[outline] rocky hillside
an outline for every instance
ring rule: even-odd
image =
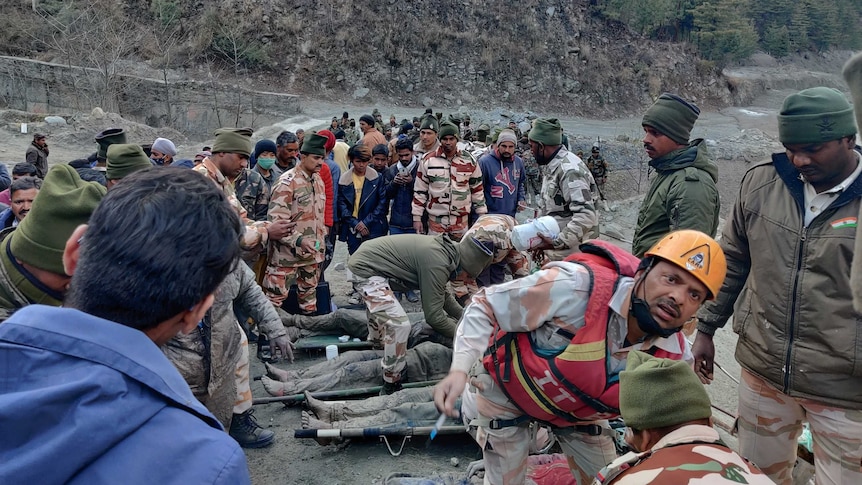
[[[525,0],[516,4],[482,2],[475,0],[437,0],[430,2],[351,0],[312,1],[308,0],[199,0],[193,3],[176,0],[73,1],[43,0],[34,12],[28,2],[17,2],[0,24],[0,51],[7,54],[102,67],[106,60],[92,57],[93,49],[80,49],[81,56],[68,46],[87,38],[90,45],[103,45],[114,66],[119,57],[150,63],[152,77],[162,77],[162,67],[196,76],[220,70],[220,75],[253,83],[257,89],[304,94],[335,100],[349,98],[370,102],[385,99],[398,104],[497,106],[598,116],[635,114],[663,91],[674,91],[710,108],[734,102],[734,94],[712,64],[699,59],[687,45],[649,41],[617,22],[610,22],[589,12],[589,1]],[[109,17],[105,29],[91,27]],[[79,18],[91,18],[85,25],[74,25]],[[121,26],[121,35],[109,32]],[[117,42],[128,44],[124,49],[116,47]],[[90,17],[79,15],[87,9]]]

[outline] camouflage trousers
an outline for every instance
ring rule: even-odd
[[[846,409],[825,405],[809,399],[791,397],[775,389],[758,377],[743,369],[741,383],[739,387],[739,407],[738,430],[740,453],[754,463],[776,483],[781,485],[793,483],[792,473],[796,458],[797,440],[803,431],[803,421],[808,421],[812,435],[816,484],[858,484],[862,482],[862,411]]]
[[[428,222],[428,226],[427,235],[433,235],[448,234],[455,242],[460,241],[469,227],[468,224],[468,218],[465,217],[458,219],[453,223],[443,223],[435,221],[433,217],[431,217]],[[452,220],[452,218],[447,218],[448,220]]]
[[[250,387],[250,374],[249,345],[246,333],[240,328],[240,334],[241,338],[240,345],[240,353],[235,372],[236,396],[233,408],[233,414],[241,414],[250,409],[251,409],[253,397]]]
[[[368,324],[369,332],[368,341],[378,348],[382,346],[384,353],[381,361],[384,382],[395,383],[401,381],[401,375],[406,366],[407,345],[411,330],[411,323],[405,311],[394,295],[386,279],[378,276],[374,276],[360,284],[361,293],[365,302],[368,315]]]
[[[532,442],[529,420],[517,425],[494,430],[486,426],[479,426],[474,437],[483,451],[486,484],[512,485],[525,483],[528,456]],[[570,469],[578,485],[589,485],[602,468],[616,458],[616,452],[608,421],[583,422],[582,424],[597,424],[606,430],[601,436],[592,436],[577,432],[555,432],[557,440],[568,459]],[[470,384],[480,384],[482,391],[471,385],[465,393],[475,393],[475,399],[462,397],[462,414],[466,416],[478,415],[480,420],[493,419],[509,420],[521,417],[523,413],[512,403],[479,362],[470,372]]]
[[[262,288],[269,299],[277,308],[281,308],[287,296],[291,283],[295,280],[297,287],[297,292],[299,307],[302,312],[306,314],[316,313],[317,307],[316,292],[320,276],[319,264],[315,263],[310,265],[294,267],[280,267],[268,265],[263,281]]]

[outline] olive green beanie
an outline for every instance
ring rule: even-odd
[[[48,172],[38,195],[34,200],[30,212],[20,223],[10,236],[10,248],[14,256],[21,261],[35,267],[61,275],[65,274],[62,258],[67,241],[77,227],[88,222],[90,216],[106,193],[106,187],[96,182],[86,182],[82,180],[75,169],[66,164],[54,165]]]
[[[95,140],[99,147],[97,153],[97,158],[103,160],[106,158],[107,148],[113,144],[123,144],[127,143],[126,134],[122,128],[111,128],[102,131],[95,136]]]
[[[107,165],[106,178],[109,180],[116,180],[121,179],[137,171],[153,167],[153,165],[139,144],[114,144],[108,147],[107,154]]]
[[[439,122],[434,116],[430,115],[425,115],[427,116],[423,116],[422,121],[420,126],[420,130],[428,129],[438,133],[439,129]]]
[[[699,419],[709,418],[711,414],[711,402],[704,387],[689,365],[682,361],[656,358],[639,351],[633,351],[628,353],[626,370],[620,373],[620,412],[627,426],[638,430],[653,429],[676,425]]]
[[[252,146],[251,137],[254,131],[249,128],[221,128],[215,131],[215,140],[210,153],[234,153],[244,155],[248,158],[252,152]]]
[[[836,89],[824,87],[816,87],[803,90],[787,97],[778,116],[779,139],[782,143],[793,144],[814,144],[823,143],[855,134],[857,130],[854,120],[853,110],[844,95]]]
[[[693,104],[674,94],[663,93],[646,112],[643,117],[642,125],[651,127],[679,144],[688,144],[691,131],[700,113],[699,108]]]
[[[494,252],[494,243],[487,241],[483,241],[475,237],[463,238],[458,244],[458,248],[460,257],[459,260],[461,268],[468,273],[471,277],[475,278],[480,274],[492,263]]]
[[[558,146],[562,144],[562,128],[558,119],[554,118],[537,118],[533,123],[532,128],[529,134],[529,140],[548,146]]]
[[[325,136],[315,133],[306,136],[300,149],[300,153],[307,154],[311,154],[323,156],[326,156],[326,151],[325,147],[329,139]]]
[[[442,139],[444,137],[450,135],[454,136],[459,139],[460,131],[458,126],[449,121],[444,121],[439,125],[438,138]]]

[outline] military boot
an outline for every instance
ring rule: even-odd
[[[253,408],[241,414],[234,414],[231,423],[229,431],[229,435],[237,441],[242,448],[261,448],[271,445],[274,441],[274,432],[263,428],[258,424],[253,416]]]
[[[389,395],[401,390],[403,385],[399,382],[392,383],[388,382],[384,382],[384,383],[379,394],[381,396]]]

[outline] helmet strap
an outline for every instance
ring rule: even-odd
[[[640,330],[647,334],[667,338],[680,331],[682,327],[678,327],[673,329],[666,329],[660,326],[650,312],[650,307],[646,299],[642,299],[637,296],[637,291],[642,284],[645,298],[646,296],[646,289],[645,280],[647,275],[656,263],[652,262],[645,270],[643,274],[635,282],[630,300],[629,314],[635,317]]]

